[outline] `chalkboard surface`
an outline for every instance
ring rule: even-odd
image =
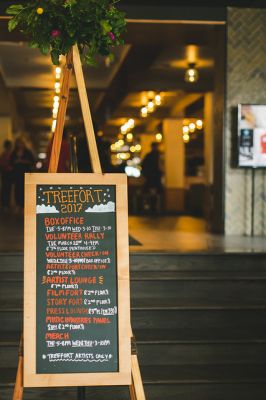
[[[38,184],[36,188],[36,259],[37,263],[36,284],[37,293],[36,304],[36,374],[92,372],[115,372],[119,370],[118,337],[117,263],[116,236],[116,194],[115,185],[50,185]]]

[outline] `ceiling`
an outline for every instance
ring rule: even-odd
[[[125,39],[126,45],[115,48],[115,61],[108,66],[105,59],[98,59],[98,68],[84,66],[84,73],[89,100],[94,120],[103,131],[105,136],[112,138],[118,134],[120,126],[130,118],[134,118],[136,122],[136,132],[152,132],[163,118],[182,115],[187,106],[198,100],[203,93],[213,90],[215,57],[216,51],[216,35],[218,30],[225,29],[221,26],[181,24],[135,23],[129,22]],[[11,92],[14,106],[24,129],[35,135],[34,142],[38,145],[44,146],[46,132],[50,130],[52,119],[52,107],[54,92],[54,68],[51,64],[50,58],[40,54],[38,50],[29,48],[23,38],[16,33],[6,36],[6,20],[0,20],[0,72],[7,87]],[[82,130],[82,118],[74,75],[71,82],[71,87],[66,124],[75,131]],[[145,119],[140,117],[140,109],[150,97],[152,91],[162,93],[162,104],[152,115]],[[191,57],[195,59],[200,77],[197,83],[189,84],[184,81],[184,75],[188,61]]]

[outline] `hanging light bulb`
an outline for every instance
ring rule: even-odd
[[[120,129],[121,129],[121,133],[124,134],[126,134],[127,130],[127,128],[125,124],[123,125],[122,125]]]
[[[161,95],[159,94],[157,94],[154,99],[155,100],[155,104],[158,106],[162,105],[161,104]]]
[[[128,142],[131,142],[133,139],[133,134],[131,133],[127,133],[126,138]]]
[[[183,130],[182,128],[183,132],[183,134],[188,134],[189,132],[189,127],[187,126],[183,126]]]
[[[154,102],[151,100],[150,100],[147,105],[148,112],[150,112],[150,113],[154,111]]]
[[[134,128],[135,124],[135,122],[133,118],[130,118],[127,123],[129,128],[132,128],[130,129]]]
[[[186,82],[193,83],[194,83],[198,80],[199,76],[198,70],[195,67],[196,64],[194,63],[189,63],[188,65],[188,69],[186,70],[184,78]]]
[[[148,113],[148,111],[147,107],[142,107],[141,110],[141,115],[143,118],[147,117]]]
[[[198,130],[201,130],[203,127],[203,121],[199,119],[199,120],[196,121],[196,126]]]
[[[184,134],[183,137],[183,141],[186,143],[188,143],[190,139],[190,138],[189,134]]]
[[[156,133],[155,137],[157,142],[161,142],[162,140],[162,134],[160,133]]]
[[[191,133],[195,132],[196,127],[195,123],[191,122],[189,125],[189,130]]]

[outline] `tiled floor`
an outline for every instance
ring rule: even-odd
[[[142,246],[131,246],[131,251],[162,251],[193,252],[266,252],[266,238],[260,237],[255,238],[238,236],[226,236],[209,234],[206,230],[206,226],[204,220],[187,216],[180,217],[129,217],[129,231],[132,236],[142,244]]]
[[[129,216],[129,232],[132,237],[141,243],[141,245],[130,246],[130,251],[152,251],[185,252],[262,252],[266,252],[266,238],[259,237],[253,238],[248,237],[212,235],[207,232],[204,220],[187,216],[177,217],[141,217]],[[23,251],[23,217],[10,214],[10,215],[0,215],[0,252],[12,252]]]

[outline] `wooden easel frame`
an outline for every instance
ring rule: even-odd
[[[79,51],[76,44],[67,55],[66,60],[61,88],[60,100],[56,128],[54,136],[48,173],[49,172],[53,173],[57,172],[64,126],[67,107],[69,96],[70,82],[73,66],[75,72],[77,85],[82,111],[89,151],[93,173],[102,174],[101,166],[94,131],[85,83]],[[129,388],[130,396],[131,400],[145,400],[145,395],[137,355],[135,339],[131,330],[132,341],[131,360],[131,368],[132,382]],[[13,395],[13,400],[23,400],[23,337],[21,336],[19,348],[19,358],[15,385]]]

